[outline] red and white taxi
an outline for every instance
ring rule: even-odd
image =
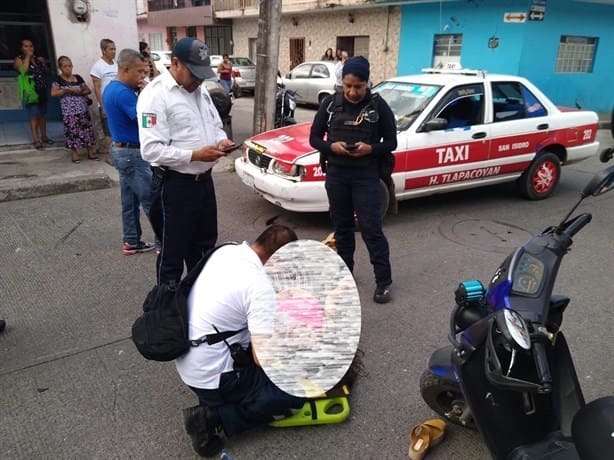
[[[396,116],[398,147],[394,153],[396,161],[393,175],[396,197],[400,200],[516,180],[523,195],[534,200],[546,198],[552,193],[560,177],[560,166],[583,160],[597,153],[600,144],[595,140],[598,127],[598,118],[595,112],[557,108],[543,93],[527,80],[516,76],[488,74],[482,71],[439,71],[426,68],[423,74],[389,79],[372,89],[386,100]],[[322,212],[328,210],[328,202],[324,186],[324,176],[319,161],[319,153],[309,145],[310,122],[264,132],[246,140],[242,147],[242,155],[235,162],[236,171],[243,183],[270,202],[288,210],[302,212]]]

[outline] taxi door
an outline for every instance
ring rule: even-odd
[[[516,173],[523,172],[530,164],[539,148],[540,144],[549,138],[553,127],[549,124],[547,110],[535,95],[520,82],[514,81],[491,81],[492,103],[490,117],[492,117],[491,131],[492,135],[491,158],[505,169],[505,173]]]
[[[404,191],[414,194],[423,188],[427,194],[438,188],[446,188],[459,182],[480,178],[493,173],[488,168],[490,141],[490,126],[484,123],[485,101],[484,86],[481,82],[454,87],[441,97],[429,114],[417,127],[415,132],[407,137],[405,165]]]

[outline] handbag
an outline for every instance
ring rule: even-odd
[[[36,91],[35,84],[34,80],[32,76],[26,74],[25,70],[22,69],[17,77],[19,96],[20,100],[27,104],[33,104],[38,103],[39,99],[39,95]]]

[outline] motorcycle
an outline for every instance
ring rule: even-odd
[[[561,328],[564,312],[571,301],[567,296],[552,294],[560,263],[572,244],[572,238],[592,220],[591,213],[584,213],[571,217],[581,202],[589,196],[598,196],[614,188],[614,165],[594,176],[584,189],[580,198],[559,225],[549,227],[512,252],[499,266],[486,289],[478,279],[462,282],[455,292],[455,305],[450,316],[449,346],[436,350],[429,359],[428,368],[421,376],[420,388],[423,399],[433,410],[451,422],[479,430],[494,459],[610,459],[614,448],[614,396],[608,396],[586,404],[580,387],[571,355]]]
[[[274,128],[279,128],[285,126],[296,124],[294,117],[296,106],[296,95],[295,91],[289,90],[282,84],[278,83],[277,87],[275,115],[274,124]]]

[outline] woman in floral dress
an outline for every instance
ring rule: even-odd
[[[88,96],[92,92],[80,75],[72,73],[73,65],[71,59],[62,55],[58,60],[58,65],[60,73],[52,84],[51,95],[60,98],[60,103],[64,125],[65,146],[71,151],[71,158],[73,163],[80,163],[78,149],[86,147],[89,160],[99,160],[95,153],[94,147],[96,143],[89,108],[91,100]]]

